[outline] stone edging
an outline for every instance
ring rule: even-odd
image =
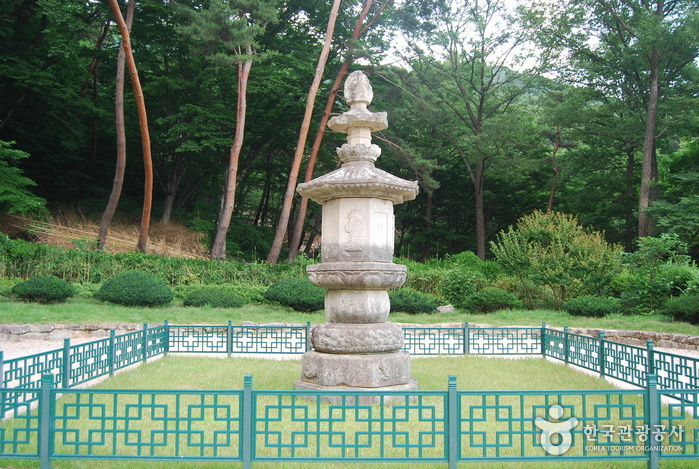
[[[52,325],[36,324],[12,325],[0,325],[0,341],[33,340],[54,340],[78,338],[104,338],[109,336],[112,329],[119,335],[143,329],[143,324],[125,323],[109,324],[67,325],[56,324]],[[645,331],[617,330],[610,330],[595,328],[583,328],[569,327],[569,333],[598,337],[601,330],[605,332],[605,339],[626,344],[645,347],[648,340],[653,340],[655,347],[691,350],[699,350],[699,336]],[[395,323],[399,326],[408,327],[446,327],[459,328],[463,327],[463,323],[421,324]],[[287,326],[306,326],[301,324],[287,324],[281,323],[261,324],[245,321],[243,326],[256,326],[260,325],[275,328]],[[468,323],[470,328],[498,327],[487,324]],[[549,326],[550,329],[563,330],[563,328]]]

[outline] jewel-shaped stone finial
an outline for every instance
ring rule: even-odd
[[[363,104],[364,107],[371,103],[373,96],[373,90],[369,80],[363,72],[359,71],[354,71],[346,79],[344,89],[345,100],[351,106],[356,103]]]

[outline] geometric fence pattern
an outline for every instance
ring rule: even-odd
[[[0,457],[40,459],[41,468],[50,468],[50,461],[63,459],[216,461],[241,463],[250,468],[253,462],[377,462],[450,463],[485,461],[618,460],[647,460],[649,467],[657,467],[660,460],[699,459],[699,360],[654,350],[651,341],[645,349],[596,338],[540,327],[507,328],[433,327],[404,327],[405,347],[412,355],[459,354],[498,355],[534,355],[550,357],[644,388],[637,390],[587,391],[459,391],[452,376],[445,391],[393,391],[378,397],[379,404],[365,404],[360,397],[372,391],[274,391],[253,389],[251,376],[246,378],[242,391],[183,391],[74,389],[76,385],[165,353],[261,353],[300,354],[307,350],[309,326],[234,326],[230,324],[221,326],[181,326],[168,324],[74,346],[67,340],[62,349],[6,361],[0,356],[0,415],[7,417],[0,425]]]

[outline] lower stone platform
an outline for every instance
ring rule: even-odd
[[[320,395],[321,402],[338,405],[351,405],[398,404],[406,402],[406,395],[386,396],[387,391],[418,391],[418,380],[410,378],[407,384],[391,386],[385,386],[374,388],[366,388],[343,386],[324,386],[303,381],[297,381],[294,385],[294,390],[309,391],[341,391],[344,393],[351,393],[357,391],[357,394],[338,395],[334,394]],[[418,396],[408,396],[407,399],[411,402],[415,402]],[[310,400],[314,400],[315,396],[306,396]]]
[[[402,351],[388,353],[366,354],[335,354],[310,351],[303,354],[301,365],[301,381],[320,386],[344,386],[362,388],[375,388],[408,384],[410,378],[410,356],[408,352]]]

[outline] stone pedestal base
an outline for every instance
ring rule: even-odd
[[[418,383],[416,379],[410,379],[408,383],[400,385],[379,387],[375,388],[364,388],[340,386],[324,386],[310,383],[303,381],[297,381],[294,385],[294,389],[305,391],[338,391],[347,392],[362,391],[362,394],[346,395],[338,395],[330,394],[320,396],[321,401],[337,405],[354,405],[358,397],[358,404],[363,405],[386,404],[396,404],[405,403],[407,398],[411,402],[415,402],[418,397],[401,395],[395,396],[386,396],[385,391],[416,391],[418,388]],[[311,395],[307,399],[314,399]],[[363,393],[366,391],[371,391],[371,393]]]
[[[343,386],[363,388],[375,388],[407,384],[410,379],[410,357],[409,353],[402,351],[390,353],[374,354],[333,354],[311,351],[303,354],[301,368],[301,381],[322,386]]]

